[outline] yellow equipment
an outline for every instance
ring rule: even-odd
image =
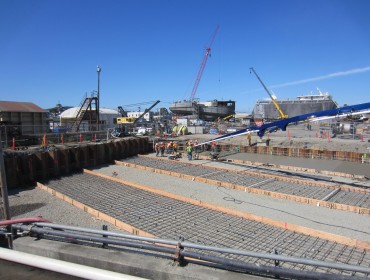
[[[119,117],[121,118],[117,118],[117,124],[131,124],[135,122],[136,118],[128,117]]]
[[[250,69],[256,76],[266,91],[270,97],[274,105],[278,111],[280,115],[279,117],[280,119],[284,119],[288,118],[288,115],[284,114],[280,107],[266,86],[260,78],[252,66]]]
[[[223,120],[227,120],[233,117],[234,116],[232,113],[231,115],[224,117]]]

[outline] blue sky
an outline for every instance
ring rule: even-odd
[[[220,29],[216,37],[196,95],[203,101],[214,99],[225,100],[237,100],[237,112],[251,112],[256,99],[267,98],[267,94],[254,75],[249,73],[249,68],[254,67],[262,79],[279,99],[293,99],[297,96],[317,92],[316,87],[323,92],[329,92],[340,105],[370,102],[370,1],[366,0],[275,0],[245,1],[231,0],[208,1],[196,0],[123,0],[119,1],[71,0],[23,0],[0,0],[0,100],[33,102],[43,108],[50,108],[60,101],[63,105],[78,106],[85,94],[97,89],[97,65],[101,65],[101,106],[111,108],[123,105],[152,101],[158,99],[162,101],[157,107],[168,107],[171,102],[189,98],[207,45],[213,32],[219,23]]]

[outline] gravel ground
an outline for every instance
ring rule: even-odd
[[[108,225],[108,230],[111,231],[125,232],[112,225],[102,221],[96,218],[76,207],[53,196],[45,191],[42,190],[35,187],[26,189],[22,188],[13,190],[9,190],[9,196],[10,214],[12,219],[28,217],[42,217],[48,219],[51,223],[66,225],[82,227],[101,230],[103,225]],[[0,213],[0,220],[4,219],[2,210]]]

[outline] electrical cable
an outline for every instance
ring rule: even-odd
[[[229,202],[233,202],[236,204],[243,204],[243,203],[257,206],[259,207],[268,209],[281,212],[289,215],[303,219],[314,223],[328,226],[338,228],[340,228],[369,235],[370,235],[370,233],[368,232],[363,231],[343,226],[340,226],[332,224],[321,222],[311,219],[286,211],[270,207],[255,203],[249,202],[234,198],[232,195],[220,189],[222,188],[226,190],[228,188],[226,188],[222,186],[218,186],[217,190],[228,196],[222,198],[224,199],[224,200]]]

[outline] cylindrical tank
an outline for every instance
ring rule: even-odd
[[[351,124],[347,123],[346,123],[344,124],[343,125],[343,133],[349,133],[351,130]]]

